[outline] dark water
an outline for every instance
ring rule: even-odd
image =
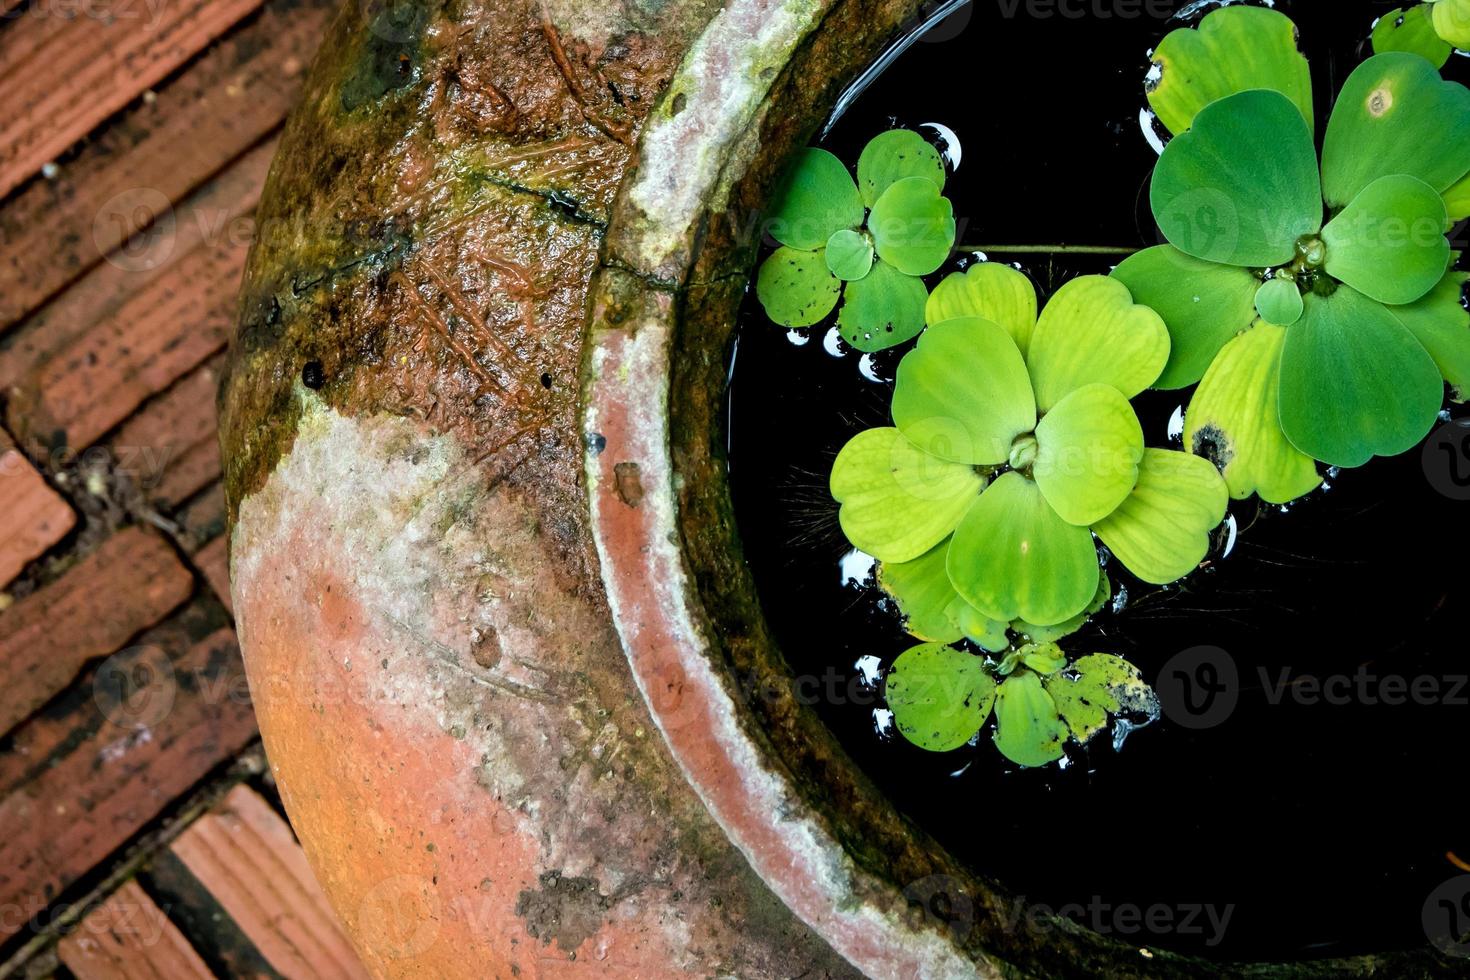
[[[1037,903],[1088,907],[1081,921],[1137,942],[1231,959],[1317,957],[1423,945],[1422,909],[1434,889],[1460,872],[1450,855],[1470,860],[1465,750],[1470,698],[1465,565],[1470,553],[1470,505],[1440,493],[1450,455],[1411,453],[1334,476],[1329,489],[1282,509],[1237,502],[1233,548],[1221,538],[1205,569],[1169,590],[1151,589],[1113,570],[1128,599],[1066,644],[1073,654],[1104,650],[1125,655],[1163,687],[1223,675],[1227,691],[1133,734],[1119,753],[1101,736],[1064,769],[1015,770],[989,744],[939,756],[876,733],[873,711],[882,704],[854,666],[863,657],[890,660],[912,644],[872,590],[844,584],[838,567],[847,549],[825,486],[831,462],[848,437],[887,420],[893,370],[906,347],[870,359],[826,349],[822,326],[794,337],[768,323],[752,295],[745,311],[731,389],[729,442],[737,515],[770,622],[828,725],[898,805],[963,859]],[[1135,247],[1157,243],[1146,205],[1146,181],[1156,159],[1138,126],[1147,54],[1173,23],[1117,13],[1161,6],[1088,0],[1060,4],[982,0],[898,60],[840,119],[824,144],[851,163],[869,137],[891,126],[940,122],[958,135],[963,158],[948,188],[966,245],[1059,243]],[[1302,0],[1277,5],[1297,21],[1315,74],[1318,114],[1324,122],[1331,95],[1361,59],[1370,24],[1392,5],[1355,0]],[[990,253],[993,259],[1019,262],[1045,295],[1074,275],[1108,271],[1118,257]],[[1179,396],[1151,393],[1139,403],[1150,445],[1163,445]],[[1196,903],[1231,914],[1226,927],[1180,928]],[[1202,644],[1222,649],[1208,663],[1186,652]],[[1137,927],[1122,906],[1157,912]],[[1463,81],[1470,62],[1456,57],[1447,72]],[[1330,696],[1312,696],[1313,678],[1325,682]]]

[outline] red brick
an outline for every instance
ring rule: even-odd
[[[62,963],[80,980],[212,980],[212,974],[200,956],[161,910],[137,883],[129,881],[85,917],[75,930],[58,942],[57,953]]]
[[[202,883],[277,971],[287,978],[357,978],[367,976],[340,927],[287,824],[252,789],[238,785],[214,812],[200,819],[171,846],[174,853]]]
[[[0,384],[9,389],[8,417],[11,431],[23,445],[66,445],[77,450],[92,443],[123,420],[143,402],[223,348],[230,331],[250,232],[248,217],[257,200],[274,147],[273,141],[252,151],[180,207],[174,233],[153,238],[146,251],[119,265],[115,259],[100,266],[19,328],[0,353]]]
[[[222,628],[194,643],[189,639],[208,615],[191,611],[144,636],[144,642],[85,677],[83,685],[68,692],[56,709],[39,715],[15,732],[13,752],[0,757],[0,905],[20,913],[0,917],[0,942],[13,935],[62,896],[67,888],[117,851],[178,797],[256,738],[252,709],[245,693],[243,670],[232,632]],[[119,678],[152,678],[144,696],[133,690],[126,700],[117,693]]]
[[[225,607],[233,614],[228,565],[228,536],[220,535],[193,555],[194,562],[205,577],[212,589]]]
[[[297,95],[303,73],[320,38],[328,6],[327,0],[272,0],[258,18],[240,27],[157,91],[156,98],[136,104],[85,143],[54,180],[33,180],[0,208],[0,333],[86,272],[167,205],[173,205],[278,127]]]
[[[6,124],[0,132],[0,197],[9,192],[151,86],[170,75],[260,4],[260,0],[178,0],[150,5],[139,0],[115,0],[110,18],[83,15],[60,16],[52,4],[37,4],[33,11],[8,23],[0,35],[0,86],[6,97]]]
[[[170,510],[220,477],[220,459],[215,398],[218,382],[218,359],[203,365],[148,402],[114,434],[109,443],[116,469],[129,476],[151,502]]]
[[[157,622],[189,597],[194,579],[164,539],[137,528],[120,531],[57,580],[16,603],[0,617],[0,735],[12,728],[68,685],[89,659],[113,653],[138,633]]]
[[[6,432],[0,431],[0,501],[4,502],[0,514],[0,589],[11,582],[27,564],[50,548],[69,532],[75,524],[75,514],[65,500],[52,490],[28,459],[18,451]]]

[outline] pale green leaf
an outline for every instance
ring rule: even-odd
[[[1452,386],[1456,400],[1463,400],[1470,391],[1470,316],[1462,302],[1464,284],[1470,276],[1463,272],[1451,270],[1430,293],[1414,303],[1387,308],[1415,337],[1431,356],[1445,381]]]
[[[883,562],[905,562],[920,556],[950,535],[987,481],[970,466],[944,461],[917,450],[896,428],[876,428],[862,431],[845,445],[834,462],[830,482],[832,497],[840,503],[839,522],[852,545]]]
[[[1313,460],[1292,446],[1279,425],[1277,402],[1281,350],[1287,329],[1259,322],[1254,327],[1229,341],[1213,362],[1186,410],[1185,446],[1209,458],[1221,469],[1231,495],[1240,500],[1257,493],[1265,502],[1281,504],[1303,495],[1318,487],[1322,481]]]
[[[990,619],[1008,622],[1020,619],[1043,626],[1061,623],[1085,609],[1096,593],[1099,571],[1096,550],[1090,531],[1064,522],[1041,494],[1034,482],[1013,471],[999,476],[967,513],[954,534],[948,557],[948,576],[959,594]]]
[[[933,642],[952,643],[966,637],[987,651],[995,652],[1008,647],[1007,624],[990,620],[960,597],[949,581],[946,566],[949,538],[915,560],[901,563],[889,562],[881,563],[878,572],[878,584],[894,599],[905,619],[905,629],[920,639]]]
[[[1040,677],[1031,671],[1022,669],[1014,673],[1001,684],[995,703],[997,729],[994,740],[999,751],[1011,761],[1026,767],[1040,767],[1061,758],[1068,729],[1060,717],[1054,699],[1046,692]]]
[[[1431,9],[1432,20],[1436,33],[1447,42],[1460,49],[1470,49],[1470,0],[1435,0]]]
[[[1346,81],[1337,100],[1325,137],[1322,160],[1323,195],[1332,208],[1344,207],[1379,177],[1401,174],[1417,177],[1441,193],[1470,171],[1470,91],[1460,84],[1443,80],[1436,68],[1420,56],[1394,51],[1373,56],[1358,67]]]
[[[871,208],[891,185],[900,180],[912,177],[928,178],[941,192],[946,182],[946,172],[942,158],[937,149],[920,135],[912,130],[898,129],[880,134],[869,141],[860,155],[857,170],[859,187],[865,205]]]
[[[1127,287],[1116,278],[1092,275],[1075,278],[1058,289],[1042,311],[1032,337],[1027,360],[1040,412],[1048,412],[1071,392],[1093,383],[1109,384],[1130,399],[1154,383],[1168,359],[1170,346],[1168,331],[1159,315],[1150,308],[1135,303]]]
[[[1300,319],[1304,306],[1300,289],[1293,280],[1279,276],[1261,284],[1256,296],[1255,305],[1260,317],[1268,323],[1283,327],[1292,325]]]
[[[1043,496],[1063,520],[1078,526],[1089,526],[1112,512],[1129,494],[1139,477],[1138,465],[1144,453],[1144,436],[1138,419],[1128,400],[1111,385],[1093,384],[1075,390],[1061,400],[1039,423],[1036,430],[1038,449],[1032,474]]]
[[[1078,659],[1067,671],[1047,678],[1043,684],[1077,743],[1084,744],[1106,726],[1108,715],[1124,713],[1154,718],[1159,714],[1159,700],[1135,666],[1117,656],[1106,654],[1092,654]]]
[[[900,361],[892,406],[893,419],[910,441],[943,460],[982,465],[997,465],[1007,460],[1016,437],[1035,428],[1037,415],[1030,380],[1018,349],[1008,333],[996,323],[974,317],[951,320],[929,328],[915,348]]]
[[[1019,650],[1020,660],[1023,665],[1042,676],[1055,673],[1067,665],[1067,657],[1056,643],[1050,642],[1026,644]]]
[[[1407,175],[1391,175],[1374,180],[1321,232],[1326,249],[1326,272],[1362,293],[1385,304],[1404,304],[1419,299],[1439,282],[1449,261],[1450,246],[1443,233],[1448,220],[1445,204],[1438,192],[1423,181]]]
[[[908,275],[921,276],[934,272],[948,257],[953,247],[956,229],[952,206],[931,180],[921,177],[909,177],[895,182],[886,189],[873,206],[868,223],[879,258]]]
[[[1412,447],[1429,432],[1443,401],[1443,386],[1438,367],[1412,333],[1384,306],[1347,286],[1340,286],[1330,298],[1308,295],[1303,319],[1288,330],[1281,358],[1279,405],[1282,430],[1299,450],[1329,464],[1348,467],[1361,465],[1375,455],[1391,457]]]
[[[804,148],[796,152],[788,169],[772,193],[768,224],[769,233],[781,244],[808,251],[822,247],[833,233],[841,229],[861,227],[864,217],[863,202],[851,175],[839,159],[828,151],[814,148]]]
[[[1298,239],[1319,232],[1324,216],[1312,135],[1298,108],[1278,92],[1254,89],[1212,103],[1199,112],[1190,131],[1175,138],[1163,152],[1152,180],[1151,203],[1155,219],[1170,244],[1197,258],[1230,265],[1262,268],[1285,264],[1293,259]]]
[[[859,351],[870,352],[887,349],[911,339],[924,329],[923,312],[928,293],[921,279],[904,274],[881,260],[874,263],[868,275],[846,285],[842,304],[838,317],[838,329],[843,340]]]
[[[1147,249],[1128,258],[1111,273],[1128,287],[1135,302],[1156,310],[1168,328],[1171,344],[1168,362],[1153,387],[1175,390],[1198,382],[1221,346],[1255,320],[1254,299],[1261,280],[1248,269],[1199,260],[1167,245]]]
[[[1406,9],[1400,8],[1383,15],[1375,26],[1372,36],[1374,53],[1401,51],[1416,54],[1426,59],[1438,69],[1446,64],[1452,53],[1453,47],[1436,32],[1429,3],[1418,3]]]
[[[1449,188],[1444,191],[1443,196],[1450,222],[1456,223],[1470,216],[1470,173],[1467,174]]]
[[[841,283],[830,274],[823,254],[783,246],[770,255],[762,264],[757,275],[756,287],[757,295],[768,316],[776,323],[788,327],[805,327],[820,322],[832,311],[841,293]]]
[[[1020,620],[1015,621],[1010,624],[1012,631],[1034,643],[1051,643],[1056,642],[1080,630],[1092,616],[1103,608],[1112,597],[1112,585],[1110,577],[1104,571],[1099,574],[1099,584],[1093,600],[1083,612],[1059,624],[1042,627]]]
[[[885,680],[885,696],[899,732],[913,744],[930,751],[943,752],[960,748],[972,739],[989,716],[996,696],[996,685],[979,657],[939,644],[927,644],[905,651],[896,659]]]
[[[926,321],[932,325],[956,318],[973,316],[987,319],[1002,326],[1011,334],[1022,354],[1026,355],[1037,320],[1038,306],[1035,288],[1026,276],[1012,267],[998,263],[985,262],[973,265],[962,273],[951,273],[930,294],[926,311]]]
[[[1313,120],[1312,80],[1306,60],[1298,50],[1295,25],[1283,13],[1255,7],[1233,6],[1210,12],[1196,29],[1177,29],[1165,37],[1153,56],[1154,67],[1146,87],[1150,104],[1162,123],[1175,135],[1188,131],[1197,113],[1209,104],[1242,91],[1267,88],[1281,93],[1294,103],[1305,120]]]
[[[1130,572],[1144,581],[1162,586],[1177,580],[1196,568],[1208,553],[1211,531],[1223,521],[1229,499],[1225,482],[1211,461],[1191,454],[1151,448],[1145,453],[1137,486],[1121,505],[1093,528],[1099,537]]]
[[[874,252],[871,244],[865,235],[853,229],[843,229],[834,233],[826,244],[825,255],[827,266],[832,275],[843,281],[853,281],[863,279],[873,267]]]

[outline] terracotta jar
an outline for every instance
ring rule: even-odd
[[[292,822],[368,968],[380,976],[470,977],[1215,975],[1216,967],[1107,939],[1066,923],[1014,919],[1010,897],[957,864],[877,793],[795,692],[789,670],[766,629],[734,530],[717,418],[734,321],[758,244],[760,207],[784,158],[807,139],[847,85],[916,22],[913,0],[501,0],[452,3],[364,0],[339,11],[287,132],[262,205],[222,402],[235,603],[261,729]],[[1357,962],[1304,968],[1302,976],[1372,970]]]

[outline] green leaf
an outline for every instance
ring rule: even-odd
[[[948,557],[948,574],[958,593],[990,619],[1009,622],[1018,619],[1044,626],[1061,623],[1085,609],[1096,591],[1100,571],[1091,532],[1064,522],[1043,497],[1034,482],[1012,471],[999,477],[967,513],[955,532]]]
[[[771,320],[785,327],[805,327],[820,322],[832,311],[841,293],[841,283],[830,274],[822,252],[803,251],[789,247],[780,247],[763,262],[757,275],[756,288],[758,298]]]
[[[1285,264],[1293,259],[1298,239],[1320,231],[1323,215],[1315,150],[1311,132],[1297,107],[1276,91],[1245,91],[1211,104],[1197,114],[1192,130],[1175,138],[1164,150],[1152,180],[1151,201],[1154,217],[1170,244],[1197,258],[1230,265],[1262,268]]]
[[[1429,4],[1421,3],[1406,9],[1396,9],[1380,18],[1373,31],[1372,40],[1375,53],[1398,51],[1416,54],[1426,59],[1438,70],[1448,62],[1453,47],[1436,32]]]
[[[1159,714],[1159,700],[1135,666],[1120,657],[1107,654],[1092,654],[1080,658],[1065,672],[1045,679],[1044,686],[1077,742],[1083,745],[1106,726],[1107,715],[1126,712],[1155,717]]]
[[[1039,676],[1028,670],[1019,670],[1006,679],[1000,686],[995,705],[997,729],[994,739],[997,748],[1005,757],[1022,766],[1039,767],[1061,758],[1068,731],[1060,717],[1054,700],[1046,691]]]
[[[1456,223],[1470,216],[1470,172],[1442,193],[1451,223]]]
[[[1111,273],[1128,287],[1135,302],[1156,310],[1168,328],[1171,342],[1169,360],[1153,387],[1160,389],[1178,389],[1198,382],[1220,348],[1232,337],[1249,326],[1255,317],[1254,298],[1261,281],[1247,269],[1199,260],[1167,245],[1147,249],[1128,258]]]
[[[1042,312],[1032,337],[1027,359],[1040,411],[1048,412],[1072,391],[1093,383],[1109,384],[1131,399],[1156,381],[1169,355],[1169,333],[1159,315],[1146,306],[1136,305],[1127,287],[1118,279],[1094,275],[1075,278],[1056,291]]]
[[[1460,49],[1470,49],[1470,0],[1435,0],[1431,8],[1431,17],[1436,33],[1447,42]]]
[[[908,562],[887,562],[879,564],[878,584],[893,598],[905,620],[906,629],[921,640],[951,644],[966,637],[987,651],[997,652],[1008,647],[1007,624],[990,620],[960,597],[949,581],[946,566],[949,538],[918,558]]]
[[[1265,88],[1279,92],[1294,103],[1305,120],[1313,120],[1312,84],[1307,61],[1297,49],[1296,26],[1284,14],[1260,8],[1240,6],[1218,9],[1204,18],[1197,30],[1185,28],[1173,31],[1163,39],[1153,57],[1154,68],[1146,85],[1149,102],[1162,123],[1177,136],[1190,128],[1197,114],[1209,104],[1242,91]]]
[[[1441,279],[1449,258],[1450,247],[1442,232],[1447,224],[1447,211],[1439,193],[1421,180],[1404,174],[1382,177],[1367,186],[1321,233],[1326,249],[1326,272],[1372,298],[1389,305],[1413,302],[1431,289]]]
[[[1470,316],[1462,302],[1464,284],[1470,276],[1463,272],[1451,270],[1430,293],[1414,303],[1387,308],[1415,337],[1431,356],[1445,381],[1452,385],[1454,399],[1461,402],[1470,391]]]
[[[906,274],[920,276],[932,273],[947,259],[954,244],[956,229],[952,206],[932,181],[923,177],[909,177],[891,184],[873,206],[867,222],[879,257]]]
[[[843,281],[853,281],[863,279],[872,268],[874,257],[873,247],[864,234],[852,229],[843,229],[834,233],[827,242],[825,252],[827,267],[832,275]]]
[[[1300,319],[1304,306],[1300,289],[1293,280],[1281,276],[1262,283],[1256,294],[1255,306],[1262,319],[1269,323],[1284,327],[1292,325]]]
[[[1022,664],[1038,674],[1043,676],[1055,673],[1067,665],[1067,657],[1056,643],[1046,642],[1047,643],[1028,644],[1022,647],[1019,652],[1020,660]]]
[[[881,561],[904,562],[919,557],[951,533],[987,482],[972,467],[938,459],[915,448],[896,428],[877,428],[863,431],[848,442],[834,461],[830,482],[832,497],[840,503],[839,523],[851,544]]]
[[[928,293],[921,279],[904,274],[885,262],[877,261],[865,277],[847,284],[843,304],[838,315],[838,327],[843,340],[859,351],[872,352],[887,349],[911,339],[924,329],[923,312]]]
[[[1194,570],[1208,553],[1211,531],[1223,521],[1229,499],[1226,484],[1211,461],[1188,453],[1150,449],[1145,454],[1136,488],[1115,511],[1093,528],[1124,566],[1143,581],[1158,585],[1170,584]]]
[[[907,650],[896,659],[886,678],[885,695],[897,728],[913,744],[930,751],[942,752],[960,748],[973,738],[990,714],[996,695],[996,686],[979,657],[940,644],[926,644]]]
[[[1372,56],[1354,71],[1341,90],[1326,133],[1322,161],[1323,194],[1332,208],[1345,206],[1378,178],[1399,173],[1417,177],[1441,193],[1470,171],[1470,90],[1459,84],[1443,80],[1435,67],[1421,57],[1399,51]]]
[[[931,327],[899,365],[892,407],[893,420],[911,442],[943,460],[980,465],[997,465],[1007,461],[1015,438],[1034,429],[1037,417],[1030,380],[1018,349],[1004,329],[989,321],[972,317],[951,320]]]
[[[1027,353],[1037,319],[1038,304],[1035,288],[1026,276],[1012,267],[998,263],[985,262],[973,265],[964,272],[950,274],[931,292],[926,311],[927,323],[935,324],[959,317],[975,316],[990,320],[1004,327],[1011,335],[1023,355]]]
[[[1073,391],[1039,422],[1036,431],[1038,450],[1032,474],[1043,496],[1062,519],[1075,526],[1089,526],[1112,512],[1129,494],[1139,477],[1138,465],[1144,454],[1144,436],[1138,419],[1128,400],[1111,385],[1093,384]]]
[[[1390,456],[1410,449],[1430,430],[1443,400],[1443,384],[1435,363],[1414,336],[1385,306],[1343,285],[1329,298],[1307,295],[1305,315],[1288,331],[1281,359],[1279,406],[1283,431],[1299,450],[1327,463],[1347,467],[1359,466],[1375,455]]]
[[[1280,356],[1287,329],[1258,322],[1254,327],[1229,341],[1212,363],[1187,409],[1184,442],[1193,452],[1209,457],[1222,471],[1231,495],[1241,500],[1257,492],[1267,503],[1284,503],[1310,492],[1322,483],[1313,460],[1292,446],[1281,429],[1277,408]]]
[[[880,134],[869,141],[859,157],[857,172],[859,188],[865,205],[871,209],[886,190],[897,181],[912,177],[926,177],[942,192],[947,178],[942,157],[934,146],[913,130],[897,129]]]
[[[849,172],[839,159],[828,151],[814,148],[805,148],[794,153],[790,167],[772,194],[768,223],[769,233],[781,244],[808,251],[822,247],[835,231],[845,228],[862,226],[864,215],[863,201]]]
[[[1106,572],[1100,572],[1098,587],[1093,600],[1083,612],[1059,624],[1043,627],[1028,623],[1023,620],[1014,621],[1010,625],[1014,632],[1034,643],[1051,643],[1056,642],[1078,631],[1091,617],[1105,606],[1112,596],[1112,583]]]

